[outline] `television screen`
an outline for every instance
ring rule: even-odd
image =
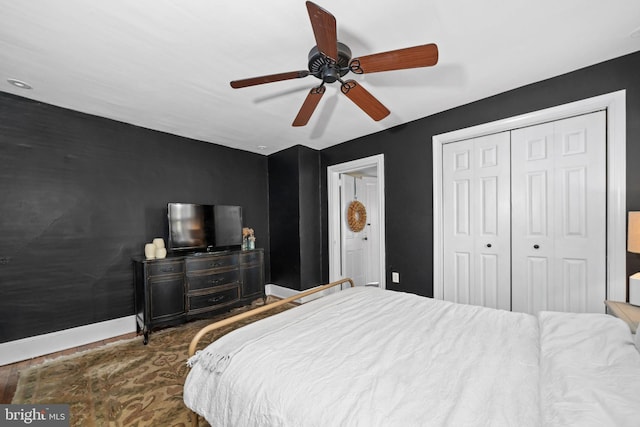
[[[242,244],[242,209],[240,206],[218,205],[213,205],[213,239],[208,243],[215,248],[238,246]]]
[[[208,245],[207,232],[207,217],[212,215],[206,213],[207,208],[203,205],[183,203],[168,203],[168,222],[169,226],[168,247],[168,251],[189,250],[206,249]]]
[[[198,251],[233,248],[242,245],[242,210],[241,206],[221,205],[206,205],[187,203],[168,203],[168,226],[169,230],[168,245],[168,250],[173,252],[178,251]]]

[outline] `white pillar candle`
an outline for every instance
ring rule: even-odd
[[[165,244],[163,239],[161,238],[154,238],[152,242],[156,247],[157,248],[165,248]]]
[[[155,258],[158,259],[162,259],[166,258],[167,252],[166,248],[156,248],[155,251]]]
[[[153,243],[149,243],[145,244],[145,255],[146,259],[155,259],[155,255],[156,247]]]

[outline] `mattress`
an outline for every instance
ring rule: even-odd
[[[185,383],[184,400],[187,406],[216,426],[597,426],[640,426],[640,357],[628,327],[624,322],[609,315],[541,312],[539,316],[447,302],[405,293],[368,287],[348,289],[311,302],[239,329],[223,337],[189,359],[191,370]]]

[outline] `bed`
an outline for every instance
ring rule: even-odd
[[[640,426],[640,354],[627,323],[610,315],[545,312],[533,315],[459,304],[371,287],[354,287],[331,294],[235,330],[191,356],[188,363],[191,369],[185,382],[184,403],[214,426],[473,426]],[[191,344],[192,355],[200,338],[209,331],[201,331]]]

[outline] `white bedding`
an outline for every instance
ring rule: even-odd
[[[191,370],[185,383],[184,400],[187,406],[204,417],[214,426],[519,426],[635,426],[640,425],[640,357],[626,323],[610,316],[593,314],[542,313],[538,316],[451,303],[413,295],[368,287],[349,289],[303,305],[239,329],[221,338],[190,359]]]

